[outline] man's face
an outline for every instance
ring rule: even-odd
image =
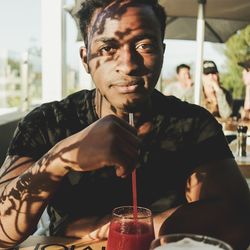
[[[164,48],[161,37],[160,25],[151,8],[145,5],[133,5],[128,2],[124,4],[116,3],[101,11],[96,11],[93,17],[89,28],[88,39],[88,46],[85,58],[85,62],[96,86],[105,98],[105,102],[114,109],[128,110],[132,107],[139,106],[147,100],[152,92],[157,82],[162,66]]]
[[[178,73],[177,75],[177,79],[181,82],[186,83],[186,82],[190,82],[191,78],[190,71],[188,68],[181,68]]]

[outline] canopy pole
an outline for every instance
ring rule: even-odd
[[[198,105],[201,103],[201,98],[202,80],[203,60],[203,49],[204,43],[205,25],[205,21],[204,16],[206,0],[198,0],[198,8],[197,25],[196,40],[197,46],[196,59],[195,76],[194,95],[194,103]]]

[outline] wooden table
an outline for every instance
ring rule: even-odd
[[[19,247],[15,248],[17,250],[105,250],[106,248],[106,241],[95,241],[87,242],[80,239],[72,238],[57,237],[35,236],[30,236],[27,240],[22,243]]]

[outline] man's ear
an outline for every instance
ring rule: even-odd
[[[86,47],[82,46],[80,48],[80,56],[84,67],[87,73],[90,73],[88,62],[87,55],[87,51]]]

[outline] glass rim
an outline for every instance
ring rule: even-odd
[[[133,214],[133,206],[129,206],[129,205],[127,206],[123,206],[115,207],[112,211],[112,217],[122,218],[133,219],[134,219]],[[152,212],[149,208],[138,206],[137,209],[138,215],[138,219],[144,219],[148,218],[152,216]],[[131,215],[133,216],[129,217],[127,216],[129,215],[125,215],[117,213],[116,211],[121,210],[123,209],[128,209],[128,211],[131,211]],[[144,211],[147,213],[145,215],[139,214],[141,209],[141,211]]]
[[[159,236],[152,241],[151,243],[151,247],[156,242],[161,239],[169,237],[174,237],[183,236],[183,238],[186,237],[191,237],[189,238],[194,239],[195,237],[199,240],[202,240],[199,242],[203,242],[203,240],[208,240],[219,243],[218,244],[218,246],[222,246],[221,245],[228,248],[229,250],[233,250],[233,249],[229,244],[222,240],[218,239],[218,238],[205,235],[190,233],[169,233],[171,234],[166,234]]]

